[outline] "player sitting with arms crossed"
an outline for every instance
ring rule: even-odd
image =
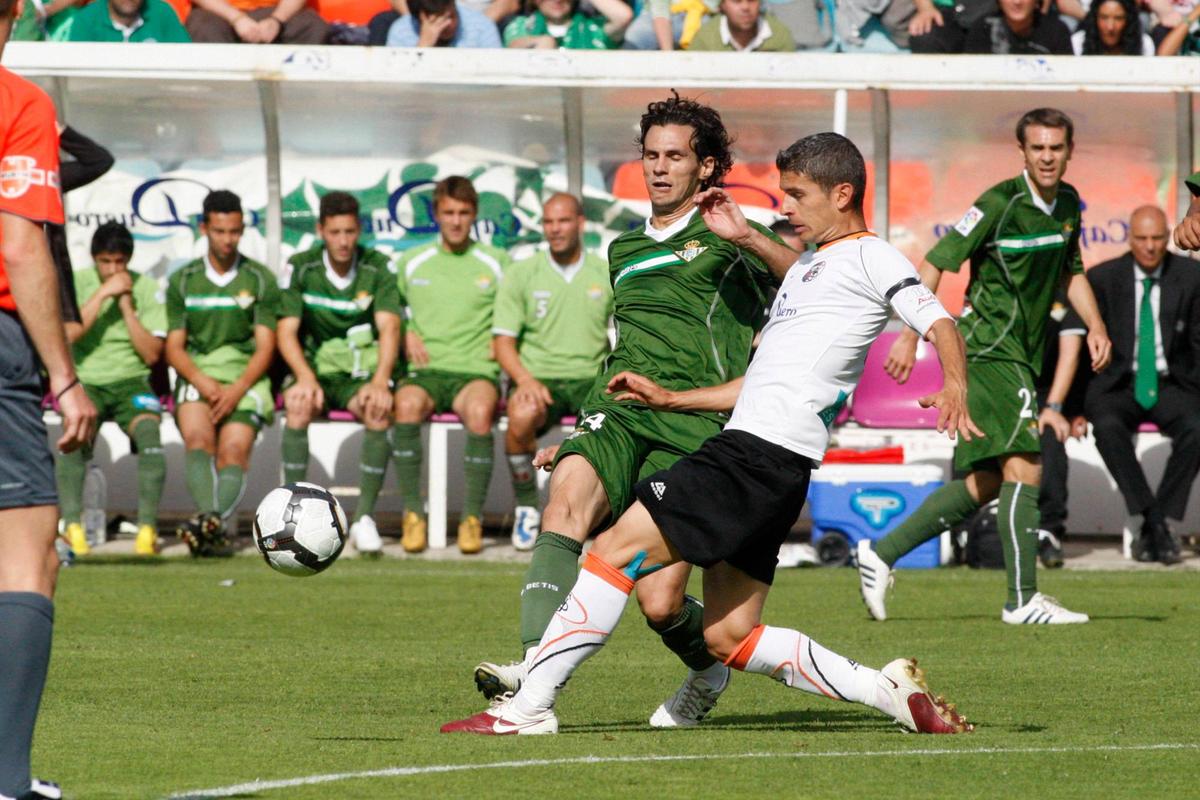
[[[392,411],[391,381],[399,353],[401,303],[387,256],[357,244],[361,231],[358,202],[346,192],[330,192],[321,198],[317,231],[323,243],[291,258],[283,283],[277,328],[278,350],[293,372],[294,383],[283,392],[287,416],[282,445],[285,482],[305,481],[309,462],[308,427],[314,417],[326,409],[346,409],[365,425],[360,467],[360,496],[349,535],[359,553],[381,554],[382,543],[371,515],[385,477],[390,445],[386,439]]]
[[[582,547],[588,536],[621,515],[633,501],[633,485],[643,476],[667,468],[721,430],[729,415],[718,410],[668,411],[630,403],[615,403],[605,390],[611,377],[625,370],[636,371],[673,390],[712,385],[740,377],[747,367],[754,330],[763,323],[764,293],[782,278],[791,261],[773,272],[753,253],[714,234],[696,209],[695,198],[703,190],[719,185],[733,164],[730,137],[715,109],[677,95],[649,105],[640,122],[641,163],[652,212],[644,226],[620,235],[608,249],[618,339],[613,353],[588,395],[577,428],[557,453],[541,534],[537,538],[521,596],[520,636],[526,657],[533,652],[576,579]],[[684,595],[691,567],[680,562],[640,582],[637,599],[649,625],[689,669],[681,688],[653,712],[649,723],[656,727],[695,726],[706,716],[728,684],[730,671],[705,648],[700,601]],[[528,660],[506,665],[483,662],[476,667],[476,685],[490,700],[518,689],[526,674]]]
[[[988,189],[927,255],[919,270],[924,285],[936,292],[942,271],[956,272],[969,259],[972,273],[961,323],[967,345],[968,373],[972,416],[989,435],[986,439],[962,441],[955,450],[955,467],[970,474],[936,490],[906,520],[877,542],[861,539],[857,548],[861,594],[872,618],[886,620],[886,591],[892,582],[891,567],[903,555],[974,514],[980,506],[999,496],[998,527],[1006,564],[1008,592],[1001,619],[1010,624],[1086,624],[1088,615],[1070,611],[1037,590],[1036,568],[1039,526],[1040,440],[1037,422],[1036,370],[1042,366],[1046,327],[1057,288],[1065,281],[1067,297],[1088,329],[1087,340],[1093,371],[1103,370],[1111,359],[1111,345],[1088,280],[1084,277],[1080,251],[1080,202],[1076,189],[1062,181],[1073,149],[1073,125],[1069,117],[1054,109],[1037,109],[1024,114],[1015,129],[1025,168],[1023,174]],[[901,383],[907,379],[915,359],[916,337],[905,331],[893,345],[884,368]]]
[[[75,293],[80,307],[80,323],[66,323],[67,338],[72,342],[79,377],[99,413],[99,423],[111,419],[128,435],[138,456],[138,504],[135,554],[152,556],[157,550],[158,508],[165,482],[166,463],[160,435],[161,405],[150,384],[150,369],[161,357],[167,326],[166,311],[157,280],[127,270],[135,246],[130,231],[117,221],[101,224],[93,236],[91,250],[95,267],[74,272]],[[81,521],[82,502],[87,463],[93,455],[90,446],[60,456],[55,460],[61,512],[69,544],[76,555],[86,554],[89,549]]]
[[[174,391],[176,421],[186,449],[186,483],[199,513],[176,531],[196,557],[224,554],[227,544],[224,522],[236,509],[245,487],[245,472],[258,431],[274,417],[274,402],[266,372],[273,356],[278,295],[275,278],[266,267],[239,254],[238,247],[245,228],[240,198],[230,191],[212,191],[203,202],[201,232],[207,237],[206,254],[176,271],[168,279],[167,303],[168,329],[166,352],[168,364],[178,372]]]
[[[775,573],[779,548],[804,504],[811,470],[821,462],[829,439],[829,427],[861,375],[867,352],[895,309],[906,323],[933,342],[943,367],[944,387],[920,403],[940,409],[938,429],[968,439],[977,432],[967,412],[964,347],[953,321],[901,253],[866,230],[862,207],[867,175],[861,154],[846,137],[827,132],[802,139],[777,155],[784,212],[803,241],[820,245],[789,268],[795,253],[749,226],[730,196],[716,188],[695,198],[710,230],[786,272],[756,354],[743,380],[682,392],[665,391],[639,376],[614,375],[617,397],[670,408],[734,409],[729,424],[694,453],[636,483],[636,502],[596,541],[567,600],[527,658],[526,681],[511,700],[472,717],[443,726],[442,731],[493,735],[556,733],[555,699],[580,663],[600,649],[615,628],[635,584],[673,564],[685,562],[704,567],[704,638],[710,653],[732,668],[768,675],[789,686],[837,700],[859,702],[886,713],[910,731],[954,734],[971,729],[963,717],[929,693],[914,660],[896,659],[877,671],[823,648],[799,631],[761,625],[762,610]]]
[[[509,267],[498,291],[493,318],[494,343],[497,360],[514,383],[507,400],[506,450],[517,504],[512,535],[513,546],[520,550],[531,549],[540,530],[540,511],[535,471],[532,463],[538,438],[563,416],[578,413],[609,350],[607,323],[612,314],[612,292],[605,260],[584,250],[582,239],[584,220],[582,204],[572,195],[558,192],[544,203],[542,225],[548,249]]]

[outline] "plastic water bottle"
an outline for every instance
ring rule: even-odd
[[[88,467],[84,483],[82,521],[87,541],[91,547],[106,542],[106,517],[107,485],[103,471],[92,462]]]

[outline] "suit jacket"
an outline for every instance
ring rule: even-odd
[[[1160,268],[1159,321],[1164,353],[1171,378],[1187,390],[1200,394],[1200,263],[1167,252]],[[1089,404],[1101,393],[1127,389],[1132,392],[1133,355],[1137,334],[1135,327],[1135,264],[1131,252],[1087,270],[1087,275],[1112,342],[1112,364],[1102,372],[1093,376],[1088,389]]]

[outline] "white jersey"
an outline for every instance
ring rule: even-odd
[[[861,377],[869,347],[883,330],[893,307],[906,323],[923,336],[936,320],[950,317],[932,292],[922,285],[911,262],[894,247],[868,232],[839,239],[801,257],[789,270],[779,290],[759,347],[745,375],[745,381],[726,430],[742,430],[820,463],[828,445],[829,427]]]

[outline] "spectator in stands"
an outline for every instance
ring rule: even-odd
[[[285,482],[305,481],[309,462],[308,426],[324,409],[346,409],[365,425],[359,476],[360,496],[349,534],[358,552],[379,554],[382,545],[372,513],[385,476],[389,453],[387,434],[392,415],[392,379],[400,347],[401,309],[396,282],[386,255],[358,244],[361,231],[359,203],[346,192],[330,192],[321,198],[317,231],[322,243],[291,258],[284,277],[276,332],[279,352],[292,370],[293,381],[283,394],[287,415],[281,443]]]
[[[514,17],[505,27],[503,38],[506,47],[532,49],[612,49],[618,46],[633,15],[632,9],[622,0],[591,0],[591,5],[602,17],[580,11],[578,0],[532,0],[532,12]]]
[[[628,49],[669,51],[681,47],[686,49],[708,15],[717,13],[717,0],[640,0],[634,3],[635,18],[625,33],[623,46]]]
[[[492,326],[496,359],[512,381],[507,402],[508,428],[505,445],[517,505],[511,542],[519,550],[531,549],[540,529],[540,506],[532,461],[539,437],[564,416],[577,414],[609,349],[607,326],[612,313],[612,291],[606,261],[584,250],[582,239],[585,220],[581,203],[572,195],[561,193],[553,195],[543,205],[543,232],[548,249],[509,267],[497,293]]]
[[[419,426],[434,413],[455,412],[467,430],[464,460],[464,504],[458,532],[458,548],[465,554],[478,553],[482,548],[482,508],[492,474],[494,444],[492,429],[498,398],[498,368],[492,350],[492,319],[495,296],[509,257],[502,251],[479,243],[470,238],[478,211],[478,194],[468,178],[452,175],[436,183],[433,196],[434,217],[440,229],[439,241],[407,251],[397,264],[400,292],[410,320],[405,343],[410,371],[396,393],[393,456],[406,508],[403,521],[402,544],[407,552],[419,552],[427,546],[427,528],[422,501],[420,480],[423,459]]]
[[[260,429],[273,420],[274,402],[266,372],[273,359],[278,295],[275,277],[266,267],[241,255],[238,248],[245,227],[240,198],[229,190],[210,191],[202,205],[201,233],[206,237],[206,254],[175,271],[168,279],[167,300],[168,332],[165,351],[168,364],[177,372],[174,394],[176,423],[186,448],[186,485],[199,513],[176,531],[195,556],[221,555],[227,549],[224,521],[234,514],[243,494],[251,450]]]
[[[837,27],[844,50],[858,52],[908,50],[910,42],[910,24],[916,13],[916,7],[913,0],[840,0],[837,4]]]
[[[976,23],[968,32],[964,48],[965,53],[986,53],[1002,55],[1069,55],[1073,53],[1069,31],[1057,16],[1040,11],[1040,0],[998,0],[999,12],[985,17]]]
[[[389,29],[395,21],[408,13],[408,5],[407,0],[391,0],[392,10],[378,13],[370,19],[367,26],[369,31],[369,44],[376,46],[386,46]]]
[[[396,20],[389,29],[386,44],[392,47],[436,47],[499,48],[503,46],[496,24],[485,14],[455,0],[408,0],[409,13]]]
[[[389,0],[393,10],[379,13],[369,21],[369,44],[374,45],[386,45],[389,31],[393,23],[400,18],[410,13],[408,0]],[[461,4],[482,13],[499,26],[516,14],[520,9],[520,0],[467,0]]]
[[[1200,38],[1192,30],[1194,25],[1200,18],[1200,3],[1197,3],[1180,22],[1168,29],[1161,25],[1156,28],[1155,33],[1165,33],[1160,42],[1156,53],[1161,56],[1166,56],[1182,54],[1191,55],[1200,52]]]
[[[1147,56],[1155,55],[1155,47],[1151,38],[1142,31],[1141,21],[1135,0],[1093,0],[1079,29],[1071,35],[1071,44],[1076,55],[1124,55]]]
[[[84,4],[88,0],[42,0],[35,2],[28,0],[24,5],[24,9],[13,28],[10,41],[64,41],[68,35],[72,19],[78,7]]]
[[[963,0],[959,2],[952,0],[914,0],[916,12],[909,23],[909,45],[912,53],[944,54],[963,53],[968,31],[977,23],[995,11],[997,7],[996,0]]]
[[[134,42],[187,43],[192,40],[172,7],[162,0],[96,0],[83,8],[76,14],[71,24],[68,37],[69,41],[86,42]]]
[[[760,0],[721,0],[718,15],[706,21],[691,41],[689,49],[703,51],[737,51],[792,52],[797,48],[788,28],[773,14],[763,11]]]
[[[323,44],[327,36],[329,26],[314,10],[305,7],[305,0],[197,0],[193,0],[193,7],[187,18],[186,27],[193,41],[200,43],[242,43]]]
[[[1146,205],[1133,212],[1130,223],[1130,252],[1090,269],[1086,273],[1113,341],[1113,359],[1110,368],[1092,377],[1086,396],[1086,409],[1101,456],[1123,496],[1129,514],[1142,517],[1140,537],[1134,543],[1134,554],[1139,560],[1178,563],[1180,546],[1167,521],[1183,519],[1191,486],[1200,468],[1200,271],[1194,262],[1167,252],[1169,230],[1165,216],[1159,208]],[[1172,442],[1171,453],[1157,492],[1151,491],[1133,446],[1133,436],[1142,422],[1153,422]]]
[[[165,481],[166,463],[160,437],[161,405],[150,384],[150,369],[160,358],[168,324],[158,282],[127,270],[134,248],[132,234],[119,222],[102,223],[93,236],[91,247],[94,267],[75,273],[75,290],[81,313],[80,322],[66,322],[67,339],[72,343],[78,376],[98,412],[98,423],[112,419],[129,438],[138,457],[138,529],[134,551],[139,555],[153,555],[157,550],[158,507]],[[55,458],[61,515],[68,541],[76,555],[87,554],[89,547],[82,524],[82,498],[87,465],[92,456],[92,444]]]

